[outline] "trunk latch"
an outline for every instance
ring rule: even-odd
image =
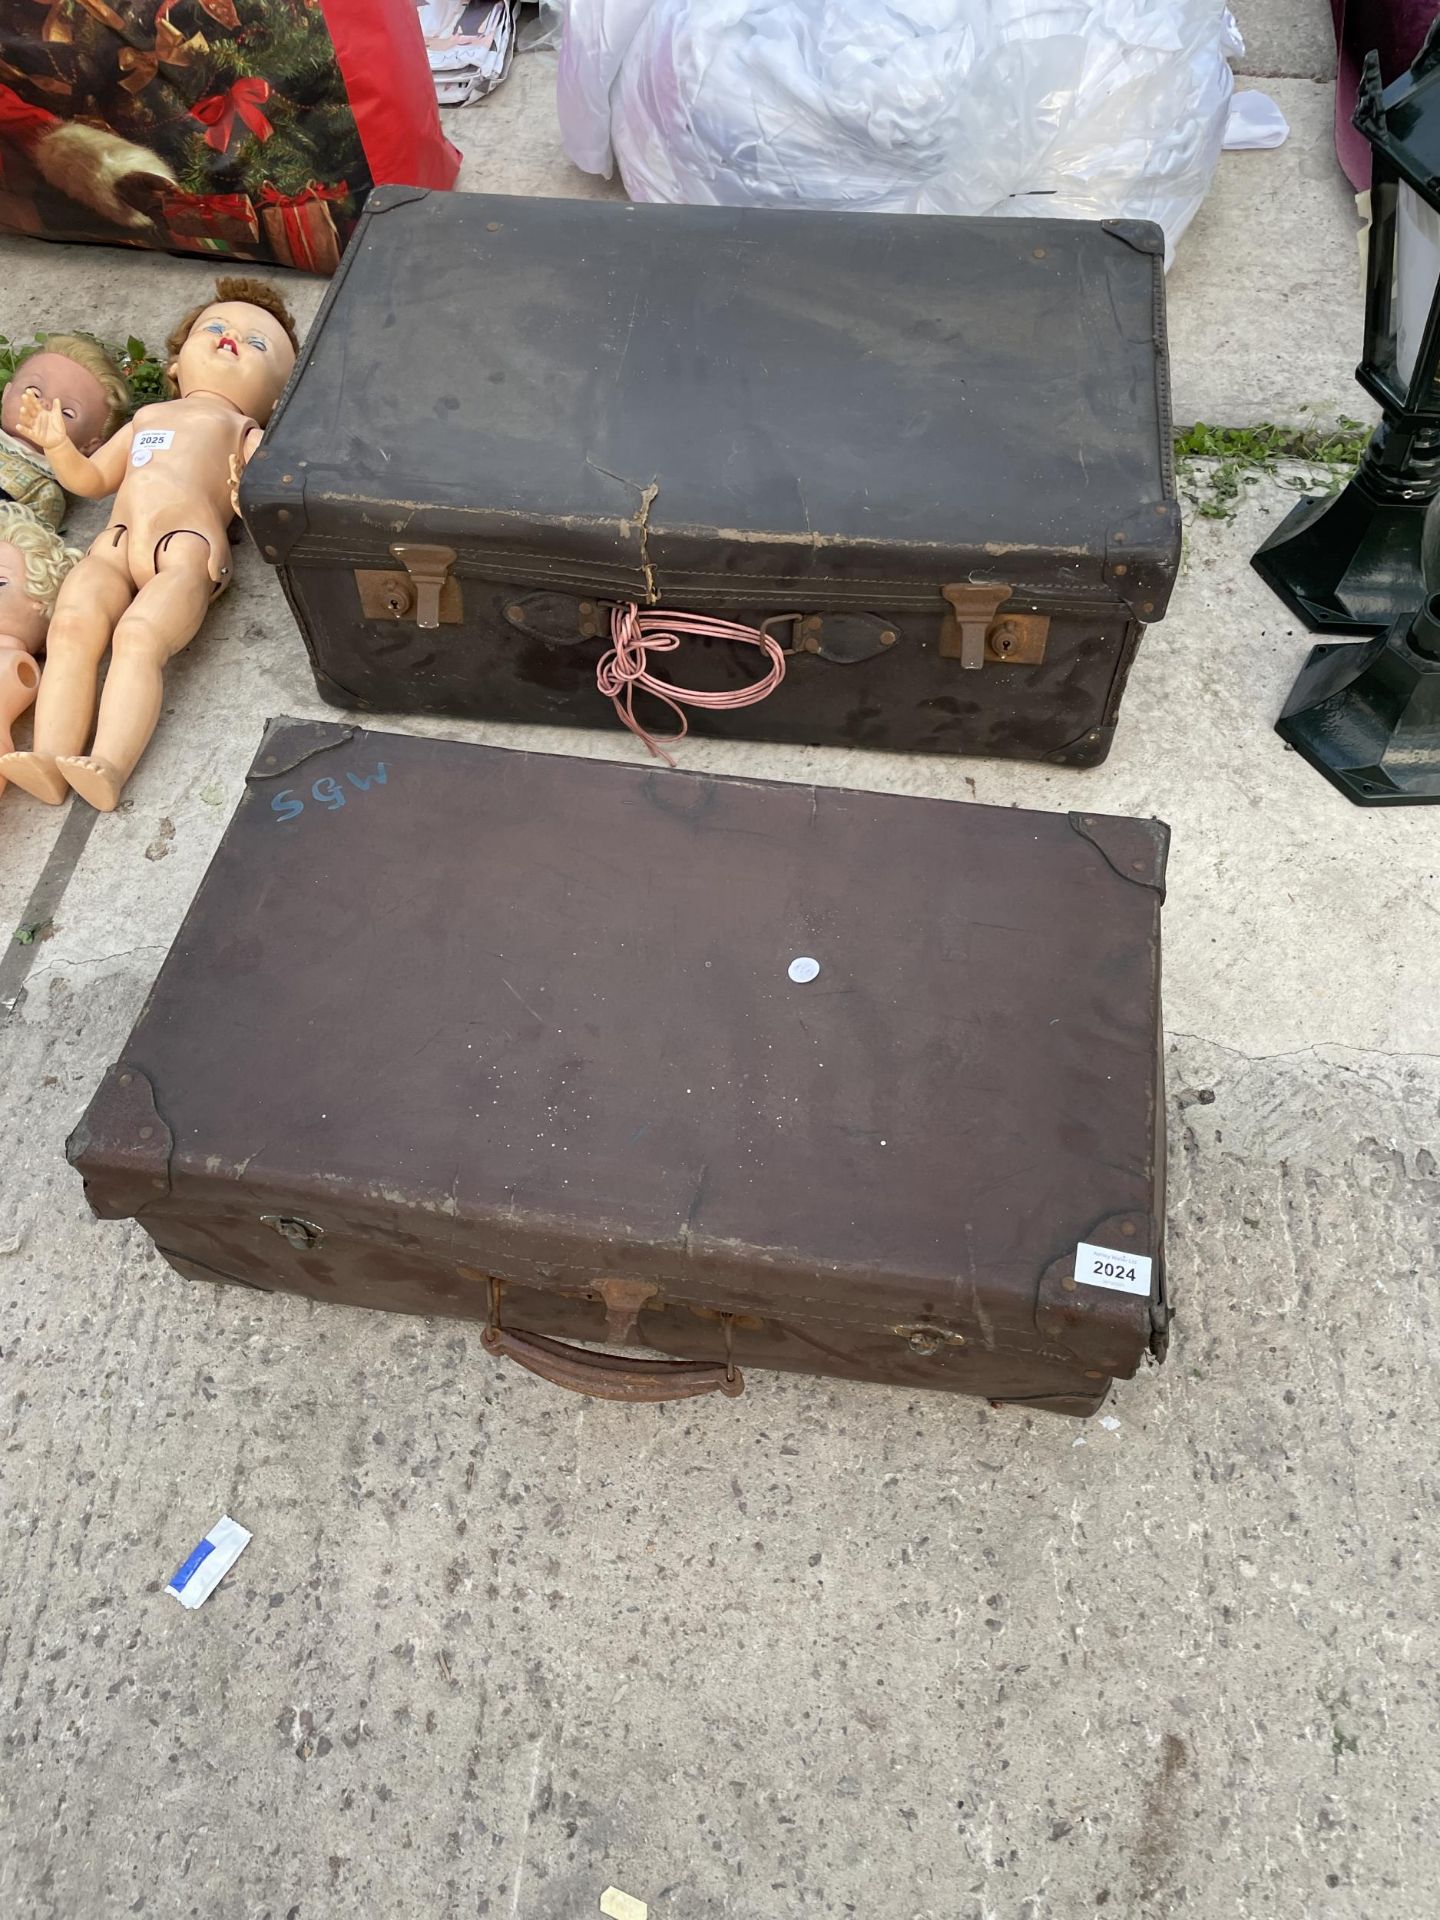
[[[966,1337],[958,1332],[929,1325],[912,1326],[897,1326],[892,1331],[905,1340],[910,1349],[918,1355],[931,1356],[946,1346],[961,1347],[966,1344]]]
[[[942,618],[938,650],[943,657],[958,658],[963,669],[980,669],[989,661],[1010,664],[1039,664],[1044,659],[1050,616],[1032,613],[999,615],[999,608],[1013,595],[1010,585],[986,583],[966,583],[943,586],[942,591],[950,609]]]
[[[443,546],[397,543],[389,549],[404,570],[355,569],[355,578],[364,616],[370,619],[413,620],[420,629],[433,629],[442,624],[459,624],[463,611],[460,584],[450,571],[456,559],[455,551]]]
[[[317,1247],[324,1238],[324,1229],[312,1222],[296,1216],[267,1215],[259,1216],[260,1222],[275,1231],[297,1252],[310,1251]]]
[[[625,1345],[634,1341],[639,1311],[652,1300],[657,1290],[652,1282],[627,1280],[622,1278],[607,1278],[596,1282],[596,1288],[606,1308],[606,1340],[617,1345]]]

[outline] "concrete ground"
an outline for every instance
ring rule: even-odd
[[[1141,649],[1112,759],[1096,772],[721,745],[687,747],[687,765],[1009,804],[1160,814],[1174,827],[1166,959],[1175,1346],[1087,1426],[936,1397],[756,1375],[740,1402],[641,1411],[574,1402],[486,1358],[476,1331],[185,1285],[132,1227],[92,1221],[61,1145],[136,1015],[234,804],[265,715],[322,713],[282,599],[257,554],[170,679],[167,716],[119,814],[52,813],[11,791],[0,802],[0,926],[48,917],[49,937],[0,958],[0,1739],[0,1912],[24,1920],[464,1917],[580,1920],[614,1883],[669,1920],[1038,1920],[1183,1915],[1205,1920],[1419,1920],[1435,1912],[1437,1423],[1434,1383],[1440,1136],[1440,895],[1433,816],[1354,810],[1278,743],[1270,724],[1309,644],[1246,563],[1292,498],[1284,474],[1255,487],[1234,522],[1194,521],[1174,610]],[[1181,418],[1321,422],[1358,412],[1354,214],[1330,153],[1324,0],[1250,0],[1240,20],[1295,133],[1279,153],[1229,156],[1171,278],[1176,394]],[[155,340],[208,278],[201,264],[0,240],[7,330],[77,322]],[[592,191],[558,156],[547,56],[531,57],[490,105],[455,117],[470,182],[541,194]],[[253,1529],[254,1543],[203,1611],[186,1614],[159,1589],[222,1509]],[[528,734],[527,744],[623,758],[624,739]],[[447,725],[433,731],[513,742],[504,730]],[[307,316],[320,287],[287,282]]]

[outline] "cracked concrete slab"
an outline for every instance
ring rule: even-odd
[[[755,1375],[741,1401],[649,1410],[574,1403],[488,1359],[477,1331],[181,1282],[133,1226],[92,1220],[62,1144],[133,1022],[223,828],[267,714],[334,715],[318,700],[282,598],[252,549],[237,555],[238,584],[169,675],[163,726],[119,813],[93,823],[0,1042],[0,1911],[22,1920],[201,1915],[207,1920],[365,1920],[391,1914],[570,1920],[614,1884],[647,1901],[654,1920],[866,1914],[876,1920],[1170,1920],[1430,1920],[1436,1874],[1434,1369],[1440,1208],[1440,887],[1429,815],[1354,810],[1281,746],[1270,725],[1309,643],[1246,564],[1300,473],[1260,479],[1231,522],[1192,520],[1173,613],[1142,645],[1111,760],[1094,772],[687,742],[686,765],[1011,805],[1160,813],[1175,830],[1165,936],[1173,1349],[1087,1426],[928,1396]],[[1352,243],[1344,201],[1316,190],[1311,254],[1264,192],[1214,203],[1232,235],[1171,280],[1177,333],[1192,368],[1245,311],[1226,275],[1254,288],[1271,219],[1298,322],[1268,367],[1265,411],[1336,404],[1333,260]],[[29,324],[70,300],[104,330],[158,336],[206,277],[201,265],[8,243],[0,263]],[[455,118],[501,182],[564,191],[538,63],[522,61],[490,109]],[[30,898],[67,818],[8,793],[0,802],[0,905]],[[186,1614],[161,1589],[192,1544],[227,1509],[255,1537],[204,1608]],[[405,720],[408,730],[628,759],[629,738]],[[287,278],[296,305],[313,312],[318,284]]]
[[[1257,79],[1280,77],[1302,78],[1333,83],[1336,66],[1335,39],[1330,0],[1267,0],[1266,4],[1255,4],[1255,0],[1238,0],[1232,9],[1245,42],[1245,55],[1235,63],[1238,74]]]
[[[1224,154],[1209,194],[1179,247],[1168,285],[1176,419],[1234,426],[1264,422],[1332,427],[1342,417],[1370,420],[1375,412],[1353,379],[1363,336],[1363,291],[1354,196],[1334,156],[1332,87],[1301,79],[1275,79],[1262,88],[1278,103],[1290,124],[1289,138],[1278,150]]]

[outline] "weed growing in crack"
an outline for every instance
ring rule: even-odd
[[[1235,517],[1247,489],[1269,476],[1300,492],[1334,492],[1350,477],[1369,438],[1369,430],[1353,420],[1342,418],[1334,430],[1293,428],[1267,424],[1241,428],[1213,427],[1199,422],[1176,436],[1175,451],[1179,492],[1200,517],[1228,521]],[[1313,470],[1308,474],[1288,471],[1297,462]]]

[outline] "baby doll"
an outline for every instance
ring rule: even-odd
[[[21,428],[20,417],[23,398],[29,392],[46,408],[58,403],[70,442],[83,454],[92,454],[122,425],[130,410],[130,394],[119,368],[100,343],[79,335],[52,334],[20,361],[0,395],[0,500],[24,504],[57,531],[65,518],[66,500],[41,443]]]
[[[0,756],[0,773],[48,804],[59,804],[71,789],[99,810],[112,811],[152,735],[163,704],[163,668],[198,632],[209,604],[230,582],[229,532],[238,482],[296,361],[294,323],[275,289],[262,282],[235,276],[218,280],[215,300],[188,313],[170,336],[168,381],[179,397],[146,406],[90,458],[71,442],[61,407],[24,396],[19,425],[50,455],[59,484],[86,498],[115,492],[109,523],[63,585],[47,639],[47,665],[37,699],[33,751]],[[107,645],[112,652],[91,749],[84,752],[96,711],[96,676]]]
[[[13,723],[35,697],[41,674],[35,657],[44,643],[45,633],[63,578],[80,557],[78,551],[65,547],[57,534],[23,506],[0,502],[0,755],[11,752]],[[0,792],[6,784],[0,776]]]

